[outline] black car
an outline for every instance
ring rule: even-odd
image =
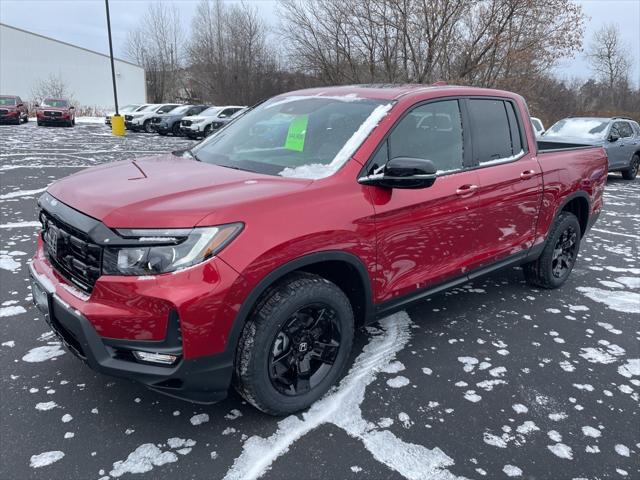
[[[175,108],[167,113],[155,116],[151,120],[152,128],[161,135],[166,135],[171,133],[175,136],[179,136],[182,134],[180,128],[180,122],[182,118],[187,116],[196,115],[210,107],[208,105],[184,105]]]

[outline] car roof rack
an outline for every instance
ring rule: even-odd
[[[636,121],[633,118],[629,117],[612,117],[612,120],[627,120]]]

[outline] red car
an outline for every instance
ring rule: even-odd
[[[70,127],[75,126],[75,108],[70,104],[69,100],[63,99],[45,98],[40,105],[36,104],[36,118],[38,126],[47,125],[60,125]]]
[[[261,104],[190,150],[90,168],[52,184],[39,201],[42,231],[31,267],[33,298],[65,345],[93,369],[107,374],[134,379],[159,392],[205,404],[223,399],[232,384],[252,405],[269,414],[287,414],[307,407],[334,384],[347,364],[355,328],[433,294],[506,266],[523,265],[526,280],[537,287],[554,288],[563,285],[575,264],[580,241],[600,214],[608,164],[602,148],[558,143],[549,152],[537,145],[524,99],[516,94],[495,90],[417,85],[392,87],[340,87],[305,90],[279,96]]]
[[[21,98],[17,96],[0,95],[0,124],[8,123],[18,125],[23,122],[28,122],[28,110]]]

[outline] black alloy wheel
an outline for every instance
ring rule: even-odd
[[[318,303],[300,308],[290,317],[277,334],[273,341],[269,359],[269,378],[274,388],[282,394],[292,396],[302,395],[318,385],[328,374],[335,362],[340,346],[341,334],[336,311],[326,304]]]
[[[565,277],[571,270],[575,262],[577,251],[577,233],[572,226],[568,226],[561,234],[555,245],[552,257],[552,272],[554,276],[559,279]]]

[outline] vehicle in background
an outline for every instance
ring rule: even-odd
[[[152,117],[152,128],[161,135],[166,135],[171,132],[174,136],[181,136],[180,122],[184,117],[196,115],[209,108],[209,105],[183,105],[173,109],[170,112]]]
[[[119,113],[123,116],[128,113],[135,112],[149,104],[130,104],[123,107],[119,108]],[[111,117],[116,113],[112,111],[107,113],[105,117],[105,125],[111,125]]]
[[[20,97],[14,96],[0,95],[0,124],[7,123],[18,125],[23,122],[28,122],[28,109]]]
[[[640,125],[635,121],[629,118],[619,117],[606,118],[598,117],[568,117],[557,122],[551,127],[547,131],[541,139],[544,143],[561,142],[586,143],[604,147],[608,157],[608,171],[613,172],[621,172],[623,179],[632,180],[636,178],[640,167]]]
[[[531,121],[536,137],[539,137],[545,133],[545,129],[543,124],[541,120],[539,118],[535,117],[530,117]]]
[[[223,126],[236,116],[240,114],[247,106],[222,106],[220,107],[211,107],[195,116],[184,117],[181,122],[181,130],[183,134],[191,138],[206,137]]]
[[[130,130],[135,131],[143,131],[147,133],[153,133],[153,130],[151,126],[151,119],[158,114],[166,113],[181,105],[177,104],[150,104],[145,108],[135,112],[125,114],[125,127]]]
[[[500,268],[522,265],[526,281],[537,288],[559,288],[567,280],[578,257],[580,243],[601,212],[607,175],[607,159],[602,147],[556,143],[550,151],[536,141],[525,101],[519,94],[489,89],[411,85],[387,87],[341,86],[291,92],[260,104],[190,150],[93,167],[49,185],[39,202],[42,229],[30,268],[33,299],[65,346],[98,372],[133,379],[170,396],[207,404],[223,399],[232,383],[247,401],[268,414],[285,415],[308,407],[336,382],[349,361],[355,328],[449,288],[461,285]]]
[[[65,99],[45,98],[41,104],[36,104],[36,118],[38,126],[49,125],[60,125],[70,127],[75,126],[75,107],[70,104],[69,100]]]

